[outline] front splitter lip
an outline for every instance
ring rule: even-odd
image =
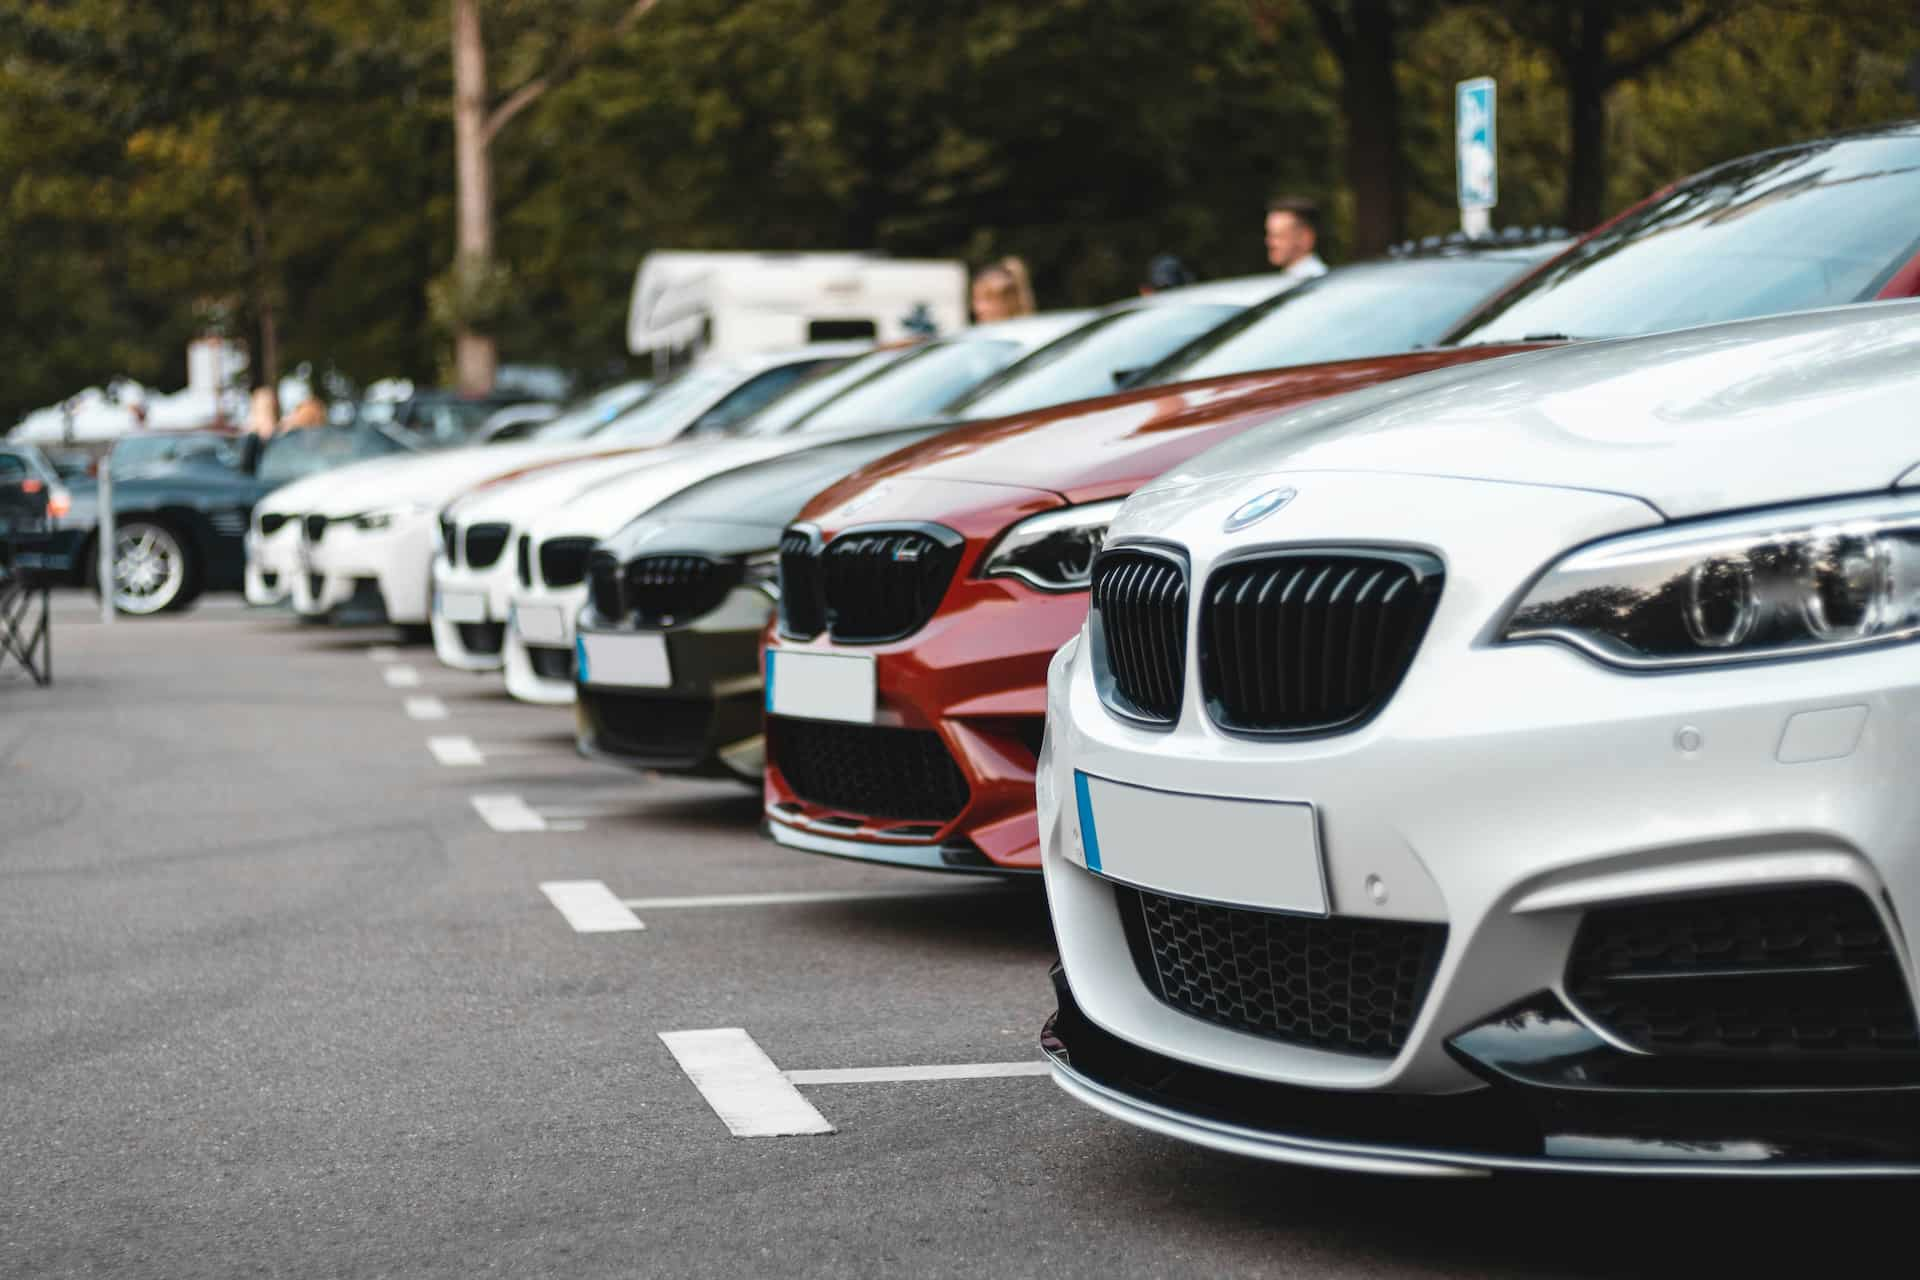
[[[964,874],[1018,878],[1038,876],[1039,868],[1021,868],[954,860],[949,850],[961,857],[983,857],[969,846],[956,846],[933,842],[885,842],[851,839],[796,825],[791,814],[776,818],[770,809],[765,819],[768,836],[784,847],[857,861],[950,874]]]

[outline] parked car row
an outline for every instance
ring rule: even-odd
[[[1535,237],[1444,244],[1345,268],[1293,289],[1255,277],[877,350],[837,343],[695,367],[585,434],[492,447],[349,467],[283,488],[258,505],[248,543],[259,599],[283,589],[302,616],[425,626],[449,666],[499,672],[516,698],[573,703],[580,750],[605,761],[762,787],[767,834],[784,849],[943,872],[1044,877],[1062,957],[1043,1047],[1067,1093],[1127,1122],[1222,1150],[1341,1168],[1448,1174],[1511,1168],[1719,1173],[1920,1171],[1913,957],[1901,921],[1920,917],[1901,761],[1917,696],[1905,642],[1920,636],[1920,442],[1906,408],[1919,382],[1920,271],[1920,126],[1871,131],[1746,157],[1666,189],[1576,243]]]

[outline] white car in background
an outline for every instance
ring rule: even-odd
[[[1043,1046],[1066,1093],[1138,1127],[1240,1155],[1354,1170],[1441,1175],[1512,1169],[1716,1175],[1920,1173],[1914,920],[1920,921],[1912,766],[1920,717],[1920,303],[1887,302],[1567,346],[1411,378],[1283,416],[1181,466],[1124,503],[1093,570],[1090,621],[1052,662],[1037,792],[1045,879],[1062,965]]]
[[[352,469],[310,503],[300,522],[299,562],[291,598],[295,611],[305,617],[415,627],[427,625],[430,615],[431,567],[440,539],[437,514],[453,498],[486,480],[600,453],[668,443],[731,403],[763,393],[767,399],[821,363],[845,360],[867,348],[864,343],[822,343],[778,353],[743,356],[699,364],[657,389],[633,409],[578,442],[554,445],[538,441],[481,447]]]

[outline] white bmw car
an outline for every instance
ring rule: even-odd
[[[1044,1044],[1058,1083],[1077,1100],[1140,1127],[1231,1153],[1354,1170],[1439,1175],[1518,1169],[1723,1175],[1920,1173],[1920,1053],[1910,921],[1920,921],[1920,794],[1909,777],[1920,733],[1920,303],[1882,303],[1546,350],[1387,385],[1276,420],[1166,475],[1124,504],[1095,566],[1089,623],[1053,660],[1038,794],[1046,885],[1062,962]]]

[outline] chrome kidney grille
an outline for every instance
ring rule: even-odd
[[[1184,562],[1167,554],[1127,548],[1103,552],[1093,569],[1091,588],[1092,618],[1107,676],[1100,692],[1109,707],[1128,718],[1170,725],[1179,718],[1184,680],[1189,595]]]
[[[1436,558],[1417,552],[1315,552],[1282,553],[1230,563],[1214,569],[1199,599],[1200,680],[1209,713],[1224,729],[1257,733],[1310,733],[1351,727],[1378,711],[1400,682],[1423,636],[1438,599],[1444,571]]]

